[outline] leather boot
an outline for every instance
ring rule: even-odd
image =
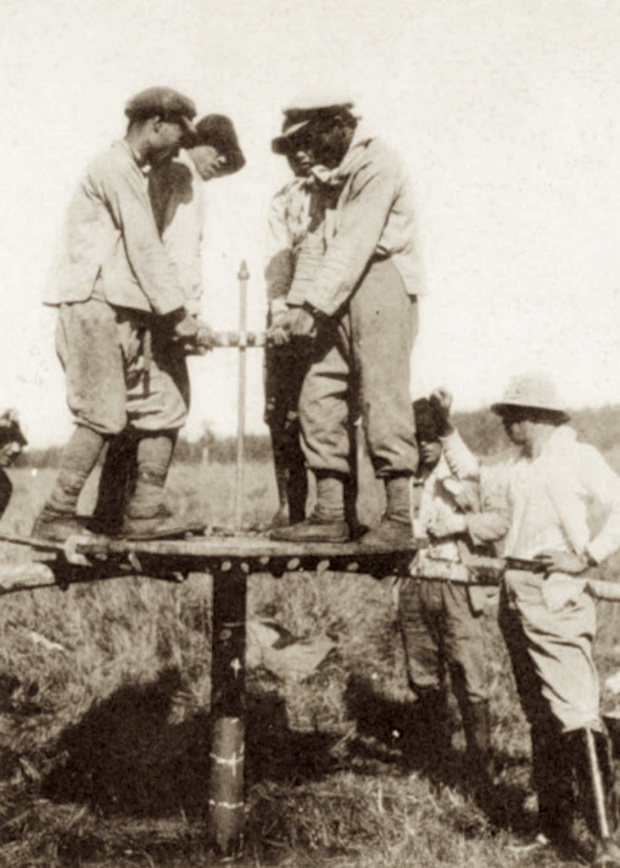
[[[139,440],[137,448],[137,466],[135,490],[126,505],[121,532],[126,537],[140,537],[165,531],[167,527],[176,531],[180,526],[180,521],[169,521],[172,515],[164,504],[164,489],[175,443],[175,432],[157,432],[156,434],[143,436]]]
[[[567,757],[567,745],[558,729],[550,721],[533,726],[531,731],[532,747],[533,784],[537,794],[540,831],[554,844],[564,848],[571,844],[575,807],[574,781],[572,764]]]
[[[595,857],[592,864],[597,868],[620,868],[620,850],[613,837],[618,825],[617,804],[614,786],[614,770],[610,744],[607,734],[590,728],[585,728],[569,734],[571,752],[577,776],[581,807],[589,830],[596,840],[596,848]]]
[[[474,703],[463,703],[461,710],[467,750],[468,786],[482,807],[489,807],[492,803],[492,798],[494,774],[494,760],[491,748],[491,737],[489,703],[485,701]]]
[[[345,519],[344,504],[344,489],[345,475],[339,473],[324,471],[317,471],[317,501],[314,509],[310,516],[304,520],[288,527],[274,528],[270,534],[271,539],[294,542],[319,542],[342,543],[349,541],[350,537],[350,529]]]
[[[89,529],[95,533],[110,535],[117,534],[121,529],[125,505],[131,496],[136,483],[138,439],[135,432],[127,429],[110,441],[103,464],[99,481],[97,502],[88,524]]]
[[[420,768],[428,772],[437,772],[443,770],[450,755],[452,740],[449,714],[446,691],[439,689],[432,689],[420,694],[412,710],[410,725],[405,735],[404,751],[406,765],[411,768]]]
[[[31,532],[33,537],[60,542],[74,534],[85,534],[89,532],[76,517],[78,500],[86,482],[95,465],[104,446],[104,436],[84,426],[77,426],[64,452],[58,477],[50,495],[42,510],[36,519]]]
[[[360,542],[362,545],[398,548],[406,548],[413,545],[413,532],[411,502],[411,476],[407,474],[393,474],[385,478],[386,504],[386,510],[379,525],[361,537]]]

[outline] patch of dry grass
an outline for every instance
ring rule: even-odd
[[[204,839],[209,745],[210,581],[195,575],[181,587],[138,578],[17,594],[1,599],[0,614],[0,865],[15,868],[162,866],[185,868],[214,864]],[[248,672],[248,816],[245,854],[239,864],[332,868],[388,868],[458,866],[556,865],[557,858],[514,854],[508,847],[531,825],[532,815],[521,806],[529,794],[527,734],[492,611],[487,619],[489,674],[493,687],[494,744],[501,763],[497,794],[506,806],[505,822],[494,828],[462,790],[462,735],[455,709],[455,750],[449,779],[443,781],[403,762],[402,740],[411,722],[411,707],[389,585],[366,576],[309,573],[250,577],[248,614],[275,618],[294,636],[306,640],[328,636],[336,646],[316,673],[304,681],[281,681],[262,668]],[[169,498],[180,515],[203,515],[209,525],[230,526],[235,468],[217,464],[204,469],[173,467]],[[53,473],[39,473],[34,479],[27,470],[14,472],[15,495],[3,526],[12,532],[26,533],[52,482]],[[247,524],[263,525],[275,511],[275,494],[270,465],[252,465],[246,475]],[[603,674],[620,667],[616,643],[618,608],[603,606],[599,656]],[[380,492],[371,486],[362,507],[362,517],[372,521],[382,509]],[[7,560],[28,555],[12,546],[0,551]],[[92,489],[86,492],[84,508],[92,501]]]

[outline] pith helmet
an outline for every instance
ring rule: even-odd
[[[545,375],[537,372],[531,372],[518,375],[512,378],[507,387],[501,400],[491,405],[491,410],[501,415],[502,411],[507,408],[516,407],[537,409],[555,413],[567,420],[569,416],[567,409],[553,381]]]

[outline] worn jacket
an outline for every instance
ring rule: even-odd
[[[173,264],[166,252],[159,235],[149,199],[146,174],[136,161],[134,153],[125,140],[114,143],[91,163],[76,190],[68,210],[61,246],[53,267],[49,287],[44,300],[49,305],[87,301],[95,290],[113,305],[164,315],[184,306],[184,295]]]
[[[373,258],[391,258],[401,276],[407,292],[411,295],[423,294],[420,255],[416,240],[412,193],[404,166],[394,151],[379,139],[364,133],[359,127],[340,166],[330,172],[319,167],[314,170],[318,182],[336,193],[333,209],[328,209],[324,229],[325,252],[318,269],[315,263],[316,249],[310,243],[308,262],[302,247],[291,291],[291,298],[294,303],[306,301],[327,315],[334,315],[349,299]]]

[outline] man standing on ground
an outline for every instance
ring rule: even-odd
[[[61,254],[54,273],[54,286],[45,303],[58,307],[57,349],[66,374],[68,403],[76,421],[76,429],[65,450],[57,481],[33,528],[33,536],[61,540],[84,529],[76,519],[77,500],[107,440],[125,429],[131,414],[129,394],[133,393],[137,412],[149,416],[148,435],[140,438],[136,488],[125,514],[128,533],[155,530],[167,515],[163,505],[163,491],[178,430],[185,422],[188,401],[165,357],[157,355],[157,345],[171,339],[198,340],[200,327],[185,309],[185,298],[174,267],[160,240],[148,196],[148,170],[176,153],[194,132],[191,120],[196,114],[193,102],[173,89],[156,87],[136,95],[127,105],[128,128],[124,139],[115,143],[91,163],[70,205]]]
[[[467,783],[488,808],[493,773],[490,731],[489,697],[484,638],[484,607],[488,597],[488,589],[468,583],[471,579],[468,561],[472,554],[489,554],[488,544],[502,538],[508,528],[507,516],[499,512],[500,503],[493,501],[492,491],[451,471],[443,455],[443,441],[460,439],[457,431],[445,432],[443,414],[432,399],[421,398],[413,403],[420,462],[414,484],[416,536],[429,538],[428,546],[420,550],[412,565],[412,575],[400,585],[398,613],[410,684],[416,696],[416,719],[419,723],[411,734],[411,752],[424,764],[440,770],[448,757],[451,741],[447,688],[448,674],[460,709],[467,746]]]
[[[344,542],[352,535],[345,516],[344,485],[351,472],[351,409],[360,407],[374,473],[384,481],[387,501],[386,513],[379,527],[361,538],[364,543],[408,544],[412,538],[411,519],[410,478],[418,464],[409,391],[410,357],[417,325],[417,296],[420,291],[419,265],[413,239],[413,208],[406,173],[396,156],[382,141],[359,128],[351,99],[323,97],[298,100],[284,111],[291,124],[285,133],[289,151],[322,184],[333,191],[334,201],[318,231],[310,235],[300,254],[287,304],[289,309],[283,326],[293,340],[311,341],[311,364],[302,388],[299,406],[303,447],[306,463],[317,479],[317,503],[311,516],[300,524],[272,531],[274,538],[286,540]],[[317,248],[321,252],[320,265],[316,266]]]
[[[598,844],[593,864],[599,868],[619,868],[620,852],[612,837],[617,825],[613,767],[608,736],[600,716],[598,678],[592,651],[596,627],[594,599],[584,590],[583,575],[620,547],[620,480],[595,447],[576,441],[575,431],[565,424],[570,418],[552,382],[540,374],[527,374],[514,378],[500,401],[492,405],[517,451],[502,469],[510,520],[504,548],[505,556],[540,561],[541,571],[507,569],[501,586],[500,625],[511,659],[520,699],[531,729],[533,780],[538,797],[540,834],[537,841],[565,848],[574,844],[575,778],[580,792],[586,821]],[[595,534],[590,529],[595,509],[603,520]]]
[[[176,269],[176,273],[185,297],[185,309],[194,316],[199,316],[203,290],[202,249],[205,214],[205,182],[238,172],[246,164],[233,123],[227,116],[211,113],[196,123],[196,134],[191,144],[176,157],[170,156],[156,164],[148,176],[149,194],[156,223],[166,251]],[[135,484],[136,455],[143,427],[151,425],[148,411],[143,418],[138,412],[132,412],[132,426],[110,442],[101,474],[97,503],[93,514],[92,529],[109,534],[121,531],[124,505]],[[184,346],[169,340],[161,349],[175,375],[179,391],[186,395],[189,410],[189,384]]]

